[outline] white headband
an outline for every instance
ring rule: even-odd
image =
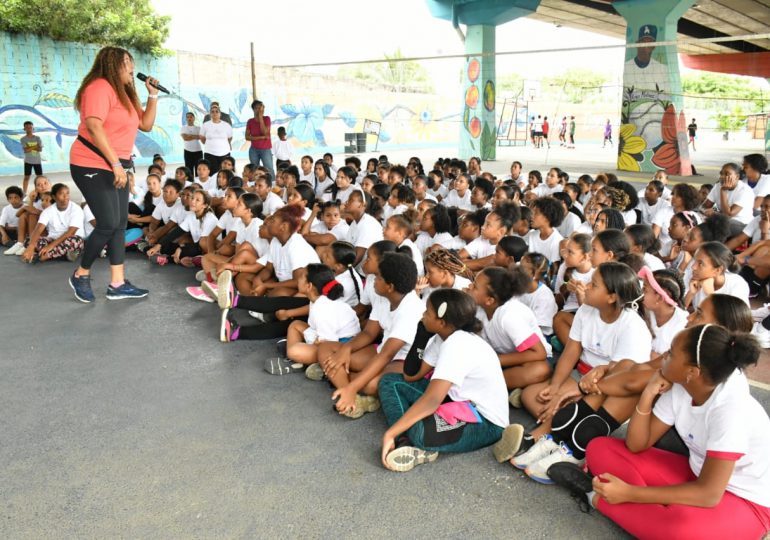
[[[701,363],[700,358],[701,344],[706,331],[712,324],[708,322],[703,328],[700,334],[697,342],[696,353],[696,365],[700,368]]]

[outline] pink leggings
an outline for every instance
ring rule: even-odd
[[[611,504],[599,498],[597,509],[635,537],[642,539],[741,539],[760,539],[770,527],[770,509],[750,502],[726,491],[719,504],[711,509],[682,505],[641,504],[635,503]],[[586,456],[588,468],[595,475],[610,473],[630,484],[640,486],[661,486],[687,483],[696,479],[685,456],[655,448],[636,454],[627,449],[623,440],[609,437],[601,437],[592,440],[587,449]]]

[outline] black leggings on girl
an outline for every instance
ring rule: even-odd
[[[553,417],[551,434],[555,442],[563,442],[572,450],[573,456],[578,459],[584,459],[588,443],[595,438],[609,435],[621,425],[603,407],[595,411],[583,399],[559,410]]]
[[[95,228],[85,243],[81,258],[80,266],[88,270],[106,245],[110,264],[114,266],[124,264],[125,256],[125,232],[128,216],[128,187],[116,188],[114,184],[115,178],[113,172],[105,169],[80,167],[76,165],[71,165],[71,174],[74,181],[81,192],[94,216],[96,221]]]
[[[309,305],[309,300],[305,297],[265,297],[239,296],[235,309],[253,311],[265,314],[273,314],[280,309],[294,309]],[[298,319],[293,318],[285,321],[275,320],[252,326],[240,326],[238,340],[257,340],[281,338],[286,336],[289,326],[293,320],[308,320],[303,317]]]

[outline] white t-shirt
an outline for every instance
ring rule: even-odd
[[[770,174],[761,174],[758,181],[752,189],[755,197],[764,197],[770,193]],[[746,185],[748,186],[748,182]]]
[[[746,281],[740,275],[729,272],[724,273],[725,281],[721,288],[714,291],[715,293],[733,296],[740,299],[750,307],[749,294],[749,287]],[[693,308],[697,308],[707,295],[701,287],[695,294],[692,301]]]
[[[316,218],[311,228],[312,231],[320,234],[332,234],[337,241],[344,241],[347,239],[349,231],[349,226],[343,218],[330,230],[323,221]]]
[[[95,227],[91,223],[92,220],[95,220],[95,217],[87,203],[82,207],[84,215],[84,222],[83,226],[84,234],[84,239],[88,238],[93,231]]]
[[[433,236],[422,230],[416,237],[415,244],[423,255],[424,256],[429,248],[436,244],[438,244],[447,249],[452,249],[452,245],[454,244],[454,240],[451,234],[447,232],[437,233]]]
[[[543,344],[547,356],[551,356],[552,352],[550,344],[546,342],[537,320],[532,310],[518,299],[512,298],[496,309],[491,320],[487,318],[486,313],[479,307],[477,311],[477,316],[483,325],[482,336],[498,354],[505,354],[524,351],[532,347],[538,340]]]
[[[639,203],[637,207],[641,212],[642,216],[642,223],[645,224],[652,225],[657,214],[664,208],[670,208],[673,210],[670,203],[666,201],[663,197],[659,198],[655,205],[649,205],[644,197],[640,197]]]
[[[564,238],[568,237],[577,230],[581,223],[581,221],[579,217],[573,213],[568,211],[561,225],[557,229],[560,235]]]
[[[656,225],[660,227],[659,239],[661,243],[661,253],[665,254],[670,253],[672,240],[669,234],[669,229],[671,218],[676,214],[673,208],[670,204],[660,207],[654,214],[651,225]]]
[[[316,182],[315,189],[316,197],[323,199],[324,196],[327,189],[331,187],[334,182],[334,179],[328,177],[324,180],[320,181],[313,175],[311,180],[308,181],[312,184]]]
[[[558,311],[558,307],[553,293],[545,284],[540,283],[535,291],[531,293],[526,293],[518,297],[519,301],[531,309],[534,314],[541,331],[545,335],[549,335],[553,334],[553,321],[554,317]]]
[[[193,212],[188,212],[186,215],[184,220],[179,224],[180,228],[188,232],[191,236],[194,242],[198,242],[202,237],[207,236],[212,232],[217,225],[217,219],[213,212],[206,212],[200,220]]]
[[[760,227],[761,216],[756,216],[746,225],[742,232],[747,235],[750,239],[751,243],[758,242],[762,240],[762,233]]]
[[[372,304],[374,305],[369,319],[378,322],[383,331],[383,338],[377,348],[378,353],[388,339],[392,338],[403,341],[404,345],[394,355],[393,360],[405,360],[417,332],[417,326],[421,319],[425,309],[425,305],[419,298],[413,290],[404,296],[396,309],[392,310],[389,302]]]
[[[476,210],[475,206],[471,202],[471,190],[467,189],[463,197],[460,197],[456,190],[452,189],[442,201],[442,204],[448,208],[455,207],[461,210],[470,211]]]
[[[144,188],[134,185],[134,193],[129,190],[128,197],[129,203],[133,203],[143,210],[144,208],[144,198],[146,194],[146,190]]]
[[[370,274],[365,277],[363,292],[361,296],[361,305],[372,306],[372,311],[374,311],[376,305],[383,303],[387,305],[385,309],[389,309],[389,302],[385,297],[381,296],[375,292],[374,287],[375,275]]]
[[[84,238],[84,212],[80,206],[70,201],[66,209],[61,212],[55,203],[42,211],[39,218],[38,223],[47,227],[48,233],[47,238],[57,239],[67,232],[70,227],[77,227],[75,235]]]
[[[423,355],[423,360],[434,368],[432,379],[446,381],[452,383],[447,396],[454,402],[470,401],[487,421],[503,428],[509,425],[509,415],[507,399],[507,390],[499,360],[493,349],[476,334],[458,330],[451,334],[445,342],[437,335],[433,336],[427,345]]]
[[[411,258],[412,258],[416,266],[417,272],[418,277],[422,277],[425,273],[424,268],[424,263],[422,254],[420,250],[414,242],[407,237],[399,246],[399,248],[406,246],[410,249]]]
[[[586,284],[590,282],[595,269],[591,267],[587,272],[583,273],[577,270],[573,270],[570,277],[571,280],[575,280]],[[569,312],[575,312],[580,306],[574,293],[569,293],[561,310]],[[554,288],[558,291],[565,282],[565,277],[567,268],[566,265],[562,265],[558,270]]]
[[[334,301],[325,296],[320,296],[316,301],[310,303],[308,321],[309,328],[303,332],[306,343],[314,343],[318,340],[323,341],[338,341],[345,338],[350,338],[361,332],[359,320],[355,312],[347,303],[340,299]]]
[[[364,214],[359,222],[353,221],[350,224],[346,240],[356,247],[360,247],[368,249],[372,244],[383,239],[382,231],[382,227],[378,221],[372,216],[368,214]]]
[[[359,274],[355,270],[351,271],[347,270],[339,274],[334,278],[343,286],[344,292],[341,300],[353,308],[360,303],[364,288],[364,285]]]
[[[471,282],[468,278],[458,275],[454,275],[454,282],[451,288],[458,290],[464,290],[470,286]],[[435,288],[428,286],[421,291],[421,299],[426,303],[431,293],[442,288]]]
[[[267,196],[263,203],[263,216],[267,217],[271,215],[276,211],[286,205],[284,202],[278,195],[271,191],[269,191]]]
[[[634,311],[630,309],[624,309],[616,321],[610,324],[603,322],[600,317],[598,309],[583,303],[576,313],[569,335],[570,339],[580,342],[582,346],[581,360],[591,368],[626,359],[639,363],[649,362],[650,356],[652,337],[643,319]]]
[[[206,138],[205,145],[205,150],[206,154],[210,154],[216,156],[224,156],[230,153],[231,149],[230,143],[228,139],[232,139],[233,135],[233,130],[231,125],[223,120],[217,123],[210,121],[204,122],[200,130],[200,135]]]
[[[538,198],[552,195],[555,193],[562,192],[564,187],[560,184],[550,187],[545,183],[541,183],[530,191],[536,194]]]
[[[242,226],[237,229],[235,241],[236,244],[241,244],[247,241],[256,251],[259,259],[268,253],[270,249],[270,242],[267,240],[259,236],[259,230],[263,223],[261,219],[257,218],[253,218],[247,227],[239,218],[238,220]]]
[[[666,267],[662,260],[656,256],[650,253],[644,253],[642,259],[643,257],[643,265],[654,271],[665,269]]]
[[[745,224],[749,223],[753,218],[753,208],[755,195],[753,190],[744,181],[739,181],[733,190],[727,192],[727,198],[729,206],[738,205],[741,207],[740,212],[731,218]],[[717,183],[706,198],[714,203],[714,207],[724,214],[724,209],[720,208],[721,190],[721,184]]]
[[[285,161],[292,161],[294,154],[293,146],[291,142],[287,140],[282,140],[279,138],[274,138],[272,146],[276,160],[277,159]]]
[[[23,207],[15,208],[11,204],[5,206],[0,213],[0,226],[5,227],[14,228],[18,228],[19,219],[15,214]]]
[[[735,467],[726,487],[727,492],[762,506],[770,507],[770,419],[762,406],[750,394],[744,375],[736,370],[727,380],[716,387],[706,402],[699,406],[693,406],[691,396],[680,384],[674,384],[670,391],[663,394],[655,405],[653,411],[656,417],[665,424],[674,426],[689,450],[689,465],[694,475],[699,476],[705,461],[706,457],[735,461]]]
[[[196,139],[194,140],[184,140],[183,145],[185,150],[189,152],[197,152],[202,150],[200,140]],[[185,125],[180,128],[180,134],[199,136],[200,132],[200,126],[193,126]]]
[[[496,251],[496,245],[492,245],[486,238],[478,237],[466,245],[463,249],[467,252],[471,259],[478,259],[494,255]]]
[[[673,339],[687,324],[688,312],[676,306],[673,316],[666,323],[661,326],[657,325],[655,314],[650,311],[649,318],[650,328],[652,332],[652,352],[658,354],[662,354],[670,350]]]
[[[157,220],[167,225],[171,221],[179,224],[184,220],[186,211],[180,199],[178,199],[172,206],[168,206],[164,201],[157,205],[153,211],[152,218]]]
[[[320,263],[319,257],[313,247],[308,244],[300,234],[294,232],[283,246],[277,238],[273,238],[270,243],[267,258],[267,262],[272,263],[276,277],[279,282],[291,280],[295,270],[306,267],[309,263]]]
[[[442,184],[432,189],[428,188],[428,192],[436,198],[436,200],[445,198],[448,195],[449,191],[446,185]]]
[[[540,238],[540,230],[534,229],[528,232],[524,239],[528,244],[530,252],[537,252],[546,256],[551,263],[556,262],[561,260],[560,249],[559,245],[563,238],[555,228],[552,233],[548,238],[544,240]]]
[[[217,223],[217,227],[226,232],[225,234],[229,233],[234,228],[236,221],[241,219],[239,218],[235,218],[232,214],[230,210],[226,210],[220,217]]]
[[[355,191],[363,191],[361,187],[357,184],[350,184],[346,189],[337,191],[336,197],[332,198],[332,192],[324,193],[322,198],[324,201],[339,200],[342,204],[346,204],[351,194]]]

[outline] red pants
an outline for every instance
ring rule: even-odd
[[[726,539],[737,540],[761,538],[770,527],[770,509],[750,502],[726,491],[719,504],[712,508],[705,508],[682,505],[640,504],[634,503],[610,504],[599,498],[597,509],[635,537],[642,539]],[[586,454],[586,461],[589,469],[595,475],[610,473],[630,484],[638,486],[661,486],[687,483],[696,479],[689,466],[688,457],[654,448],[635,455],[627,449],[623,440],[607,437],[600,437],[590,442]]]

